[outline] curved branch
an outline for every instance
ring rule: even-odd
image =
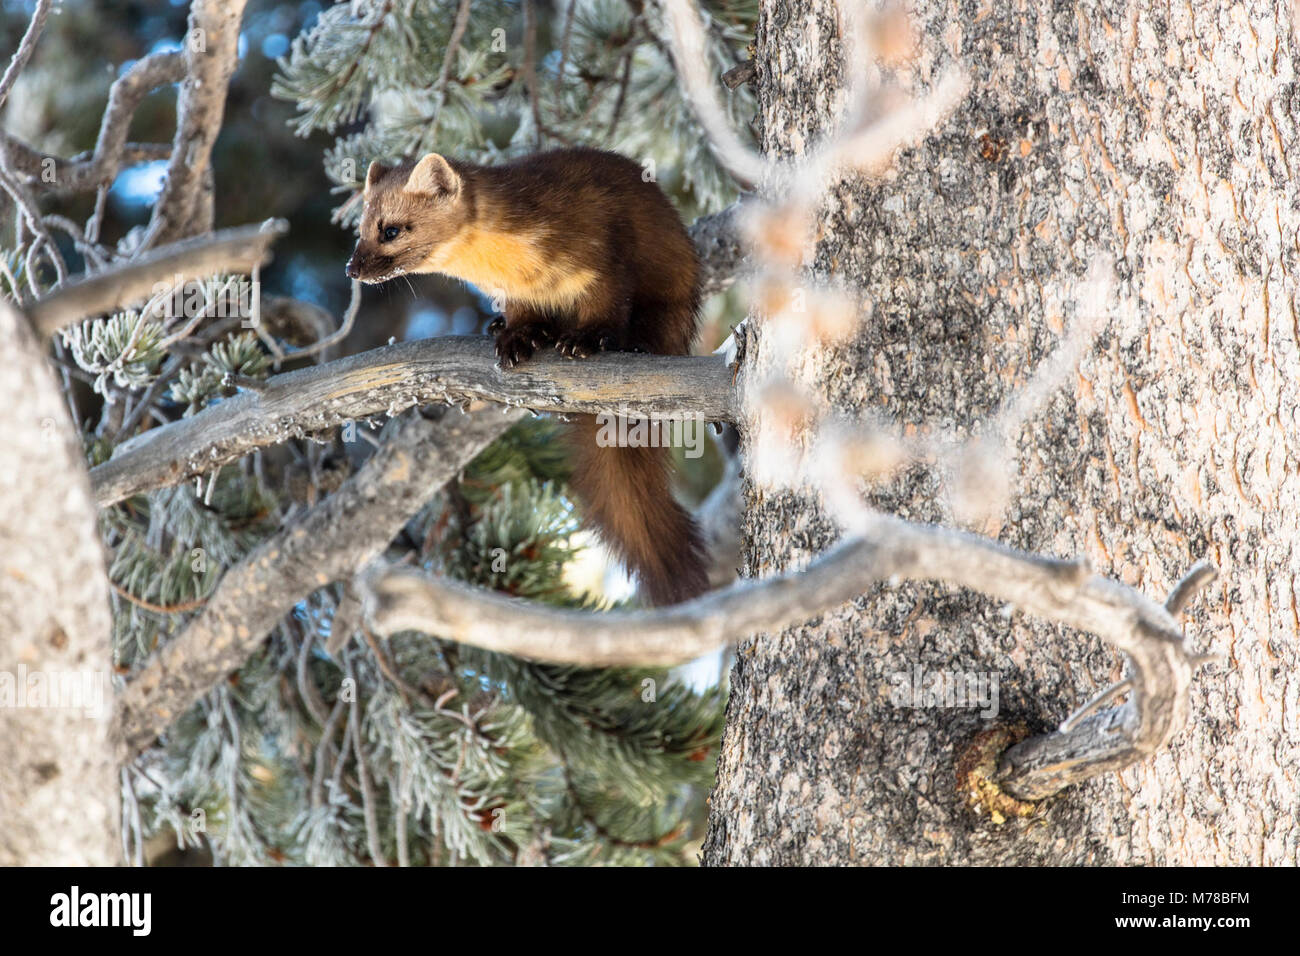
[[[743,582],[683,604],[662,609],[595,614],[534,605],[408,569],[369,567],[356,580],[372,630],[384,635],[415,629],[506,654],[585,666],[670,666],[683,663],[754,632],[774,632],[827,612],[856,597],[876,582],[907,579],[940,581],[974,589],[1032,614],[1102,636],[1131,658],[1134,674],[1128,704],[1083,720],[1076,730],[1028,740],[1010,749],[1004,759],[1003,787],[1022,798],[1037,799],[1096,774],[1121,768],[1164,745],[1186,722],[1188,686],[1198,660],[1188,653],[1180,628],[1168,610],[1123,584],[1088,573],[1084,564],[1023,552],[971,534],[879,515],[863,536],[845,540],[801,570],[756,582]]]
[[[8,134],[0,134],[0,139],[6,147],[12,169],[22,174],[26,185],[55,194],[93,190],[104,181],[110,182],[123,167],[170,157],[171,144],[125,142],[116,161],[100,165],[89,151],[66,158],[43,152]],[[48,164],[52,164],[53,177],[51,182],[46,182],[41,177]]]
[[[134,113],[143,99],[158,88],[178,82],[186,75],[183,57],[178,52],[168,51],[150,54],[135,62],[112,84],[93,152],[66,159],[42,153],[12,136],[2,134],[13,168],[26,176],[28,187],[58,193],[83,191],[110,184],[124,166],[135,162],[169,157],[172,147],[168,144],[149,144],[127,143],[126,138]]]
[[[1132,632],[1136,640],[1124,650],[1129,659],[1132,673],[1123,682],[1102,692],[1083,708],[1083,713],[1125,691],[1129,696],[1125,704],[1083,718],[1069,717],[1058,731],[1024,740],[1007,749],[1002,756],[995,779],[1002,790],[1021,800],[1040,800],[1071,785],[1110,770],[1118,770],[1162,748],[1185,723],[1188,709],[1188,690],[1199,659],[1189,655],[1181,640],[1175,641],[1170,631],[1154,629],[1153,622],[1138,620]],[[1217,576],[1214,568],[1203,562],[1194,566],[1172,591],[1164,608],[1171,621],[1195,594]]]
[[[185,76],[185,62],[182,54],[172,51],[149,54],[137,61],[111,86],[107,105],[102,118],[91,163],[94,176],[87,184],[93,186],[110,184],[123,164],[127,151],[126,136],[135,111],[144,98],[155,90],[182,81]]]
[[[507,372],[497,368],[494,347],[488,337],[446,337],[401,343],[269,378],[257,392],[246,391],[192,416],[152,430],[120,446],[112,458],[90,471],[96,501],[103,507],[148,490],[177,483],[237,459],[256,449],[374,415],[392,414],[414,405],[488,400],[531,409],[573,413],[624,412],[655,418],[694,415],[729,422],[735,418],[735,397],[724,361],[716,357],[674,357],[624,353],[599,355],[577,362],[551,352]]]
[[[435,492],[523,414],[487,407],[465,414],[449,411],[435,422],[416,415],[394,425],[375,454],[333,494],[271,536],[226,573],[200,613],[133,678],[119,698],[119,724],[128,754],[136,755],[215,684],[244,663],[280,619],[300,601],[318,589],[346,577],[380,552]]]
[[[155,287],[160,281],[169,283],[204,277],[223,272],[245,273],[269,260],[269,245],[289,230],[284,220],[268,220],[262,224],[233,228],[156,249],[122,265],[71,282],[33,304],[29,310],[29,317],[38,334],[48,339],[63,327],[87,317],[115,311],[148,299],[157,292]]]

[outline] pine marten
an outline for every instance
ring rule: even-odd
[[[613,349],[685,356],[695,337],[700,296],[698,255],[675,209],[656,184],[643,180],[642,167],[624,156],[591,148],[546,151],[497,166],[475,165],[428,153],[416,163],[390,167],[372,162],[367,173],[358,245],[347,267],[347,276],[374,284],[403,274],[440,273],[470,282],[487,294],[504,298],[504,316],[491,323],[499,364],[508,370],[549,345],[573,359]],[[667,450],[653,447],[599,447],[595,416],[577,416],[569,429],[574,458],[573,486],[588,521],[637,577],[648,604],[671,604],[696,596],[707,588],[706,556],[696,522],[672,497]]]

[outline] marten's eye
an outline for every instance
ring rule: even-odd
[[[382,230],[381,237],[381,241],[386,242],[390,242],[396,239],[400,234],[401,228],[397,226],[388,226]]]

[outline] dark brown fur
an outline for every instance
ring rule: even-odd
[[[498,360],[508,369],[548,345],[575,359],[606,350],[633,350],[664,354],[688,354],[695,335],[699,300],[696,252],[674,208],[654,183],[642,181],[642,168],[624,156],[590,149],[568,149],[538,154],[493,167],[466,164],[431,154],[417,163],[389,169],[374,163],[369,169],[359,243],[347,270],[350,276],[376,282],[404,273],[439,272],[467,280],[504,303],[504,322],[496,322]],[[674,603],[697,595],[707,588],[706,558],[697,526],[672,496],[667,451],[660,448],[599,447],[595,417],[580,416],[569,430],[575,457],[573,485],[588,520],[639,579],[646,598],[653,604]]]

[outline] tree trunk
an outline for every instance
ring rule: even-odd
[[[969,808],[954,766],[979,731],[1019,720],[1043,730],[1122,675],[1121,659],[1098,639],[1014,615],[971,593],[932,585],[883,587],[802,628],[753,638],[739,647],[704,860],[708,864],[1295,864],[1299,842],[1300,706],[1297,659],[1300,492],[1300,317],[1295,300],[1300,219],[1297,59],[1290,0],[1228,6],[1200,0],[1177,6],[1108,2],[916,5],[920,86],[956,61],[970,73],[972,91],[960,110],[875,184],[855,179],[832,190],[821,212],[812,274],[852,279],[870,296],[875,310],[852,345],[812,349],[802,384],[848,411],[886,413],[905,426],[947,425],[973,433],[1055,347],[1074,308],[1062,295],[1097,255],[1115,261],[1120,289],[1137,307],[1110,320],[1069,380],[1011,440],[1008,503],[988,521],[966,526],[1027,550],[1088,557],[1094,567],[1161,600],[1191,563],[1207,556],[1221,576],[1191,607],[1184,624],[1195,648],[1225,656],[1193,683],[1189,722],[1165,753],[1044,800],[1031,816],[998,822]],[[757,50],[761,137],[770,156],[807,152],[842,107],[840,26],[831,0],[762,0]],[[807,560],[837,536],[815,500],[750,481],[745,512],[745,574],[759,577]],[[998,675],[1001,710],[991,723],[971,708],[893,706],[890,691],[920,671]],[[876,505],[907,518],[954,523],[954,490],[932,468],[915,466],[872,495]],[[760,326],[742,374],[757,378],[778,362]]]
[[[67,404],[48,367],[44,345],[34,335],[26,317],[0,301],[0,504],[0,865],[110,865],[121,862],[118,750],[112,729],[114,698],[111,680],[109,584],[79,437],[68,416]]]

